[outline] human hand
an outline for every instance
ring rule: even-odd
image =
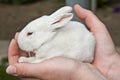
[[[78,17],[85,21],[86,24],[95,37],[96,38],[96,42],[95,57],[93,64],[95,66],[101,71],[104,75],[113,80],[120,80],[119,75],[120,77],[120,65],[119,60],[120,62],[120,56],[116,50],[113,42],[110,35],[109,34],[104,24],[90,11],[82,8],[78,5],[74,5],[76,6],[74,8],[76,13]]]
[[[10,65],[7,70],[8,73],[18,76],[23,80],[79,80],[79,79],[83,80],[87,80],[89,79],[94,80],[98,79],[96,80],[107,80],[95,67],[90,64],[86,63],[83,63],[79,61],[73,59],[61,57],[58,57],[47,60],[40,63],[35,64],[27,63],[18,63],[17,61],[20,55],[18,54],[21,54],[27,56],[25,53],[26,52],[21,51],[18,47],[16,38],[15,40],[14,38],[11,42],[9,49],[9,63]],[[85,75],[87,76],[84,76]]]
[[[17,38],[19,33],[16,33],[15,38],[11,40],[8,52],[8,55],[9,65],[13,65],[19,62],[18,61],[18,60],[20,56],[26,56],[27,57],[28,56],[27,53],[19,49],[17,42]],[[39,79],[28,77],[27,78],[22,76],[22,77],[19,78],[22,80],[39,80]],[[12,75],[17,76],[17,74],[14,74],[14,71],[17,69],[12,69],[13,73]],[[23,69],[23,67],[20,68]],[[7,73],[7,70],[6,71]]]

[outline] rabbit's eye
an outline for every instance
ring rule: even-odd
[[[32,32],[28,32],[27,35],[28,36],[32,35],[34,33]]]

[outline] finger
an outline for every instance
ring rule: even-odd
[[[19,32],[16,32],[15,37],[16,41],[18,38]]]
[[[19,49],[19,52],[20,56],[26,56],[27,57],[28,56],[27,52],[23,51]],[[15,37],[14,37],[16,41],[17,41],[19,34],[19,32],[16,32]]]
[[[41,79],[31,78],[20,78],[20,80],[39,80]]]
[[[17,43],[15,39],[12,39],[9,47],[8,54],[9,60],[9,64],[13,64],[17,63],[17,61],[19,57],[19,49]]]
[[[96,44],[100,46],[96,46],[96,52],[100,54],[96,54],[100,56],[102,55],[103,57],[103,54],[100,53],[104,53],[104,55],[107,55],[111,54],[111,52],[115,51],[115,47],[110,35],[109,34],[104,24],[90,11],[83,8],[78,5],[75,5],[74,8],[77,15],[77,16],[83,20],[84,20],[88,27],[93,33],[96,39]],[[106,48],[106,53],[105,51]],[[110,52],[107,52],[108,51]]]
[[[38,78],[41,76],[38,77],[38,75],[40,75],[42,70],[41,69],[40,65],[36,64],[24,63],[19,63],[12,65],[8,66],[8,68],[6,70],[7,73],[10,74],[17,76],[25,77],[28,78],[26,77]],[[37,72],[36,69],[39,69]]]
[[[18,46],[17,41],[16,39],[12,39],[9,47],[8,54],[9,64],[11,64],[9,65],[14,64],[18,62],[18,58],[21,56],[27,56],[26,52],[20,50]]]
[[[49,59],[45,61],[41,62],[37,64],[36,62],[36,64],[26,63],[19,63],[9,66],[6,71],[7,73],[20,76],[23,77],[27,77],[38,78],[42,80],[49,80],[47,79],[54,80],[49,78],[52,76],[53,79],[55,75],[56,76],[60,75],[64,77],[69,75],[68,73],[74,72],[74,68],[80,64],[80,62],[76,61],[74,61],[74,60],[70,58],[61,57],[57,57],[55,58]],[[68,71],[64,73],[66,75],[62,75],[64,74],[60,72],[64,72],[64,70]],[[68,66],[70,67],[66,67],[66,65]]]
[[[84,20],[88,27],[88,29],[89,27],[91,31],[94,32],[95,30],[98,30],[98,28],[101,28],[103,31],[103,29],[106,30],[106,29],[103,23],[100,21],[98,19],[90,10],[85,9],[78,5],[76,5],[74,6],[75,12],[80,19]],[[99,31],[95,31],[97,32]]]

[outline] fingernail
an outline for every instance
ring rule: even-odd
[[[12,74],[16,76],[17,76],[16,73],[16,67],[11,65],[7,67],[9,68],[6,69],[6,71],[8,74]]]
[[[18,37],[19,32],[17,32],[16,31],[15,36],[14,38],[17,39]]]
[[[77,7],[81,8],[83,7],[78,4],[76,4]]]

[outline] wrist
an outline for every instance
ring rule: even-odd
[[[107,77],[113,80],[119,80],[120,72],[120,65],[119,60],[120,62],[120,57],[119,53],[117,53],[114,58],[113,60],[114,60],[109,69],[108,74],[107,72]]]
[[[80,80],[81,79],[80,76],[81,75],[80,70],[80,65],[77,65],[73,71],[73,73],[71,75],[71,80]]]
[[[79,67],[77,68],[76,69],[73,75],[72,76],[71,80],[108,80],[107,77],[104,76],[97,68],[92,65],[88,63],[81,63]]]
[[[71,77],[71,80],[90,80],[88,79],[92,76],[90,75],[89,75],[91,71],[93,68],[93,66],[91,64],[87,63],[79,63],[79,64],[74,71]]]

